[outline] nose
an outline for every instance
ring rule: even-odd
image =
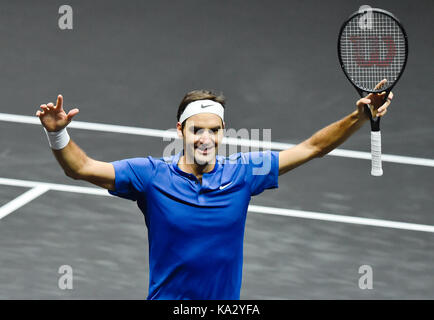
[[[209,143],[213,141],[214,135],[210,130],[203,130],[203,131],[200,136],[199,141],[204,144],[205,144]]]

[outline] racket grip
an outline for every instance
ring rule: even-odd
[[[374,176],[382,176],[383,174],[381,158],[381,132],[379,131],[371,131],[371,154],[372,158],[371,175]]]

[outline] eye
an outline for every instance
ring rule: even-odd
[[[190,130],[192,132],[195,134],[197,134],[200,129],[201,128],[191,127]]]

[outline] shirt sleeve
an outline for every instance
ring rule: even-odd
[[[244,153],[242,158],[247,166],[246,181],[250,187],[251,195],[254,196],[260,194],[266,189],[278,188],[279,162],[279,152],[273,151],[264,151],[262,152],[256,152]]]
[[[113,191],[109,190],[109,193],[116,196],[135,201],[139,198],[139,196],[145,192],[148,185],[154,174],[155,166],[154,162],[149,158],[135,158],[127,159],[111,162],[115,170],[115,190]]]

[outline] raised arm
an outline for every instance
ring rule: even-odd
[[[66,146],[60,149],[52,149],[52,151],[67,176],[76,179],[84,180],[106,189],[115,190],[115,172],[112,164],[95,160],[88,157],[82,149],[70,139]],[[36,113],[45,129],[50,134],[63,130],[72,120],[72,118],[80,111],[77,109],[72,109],[67,115],[63,108],[63,97],[59,94],[55,107],[52,102],[46,105],[44,104],[39,107],[43,110],[38,110]]]
[[[341,144],[356,131],[369,119],[364,110],[364,104],[371,104],[374,108],[374,114],[376,111],[376,116],[381,117],[385,114],[394,94],[391,92],[386,102],[381,106],[385,93],[379,94],[370,94],[366,97],[361,99],[356,102],[357,110],[340,120],[331,124],[315,133],[312,137],[289,149],[279,152],[279,175],[283,174],[316,157],[322,157],[337,147]]]

